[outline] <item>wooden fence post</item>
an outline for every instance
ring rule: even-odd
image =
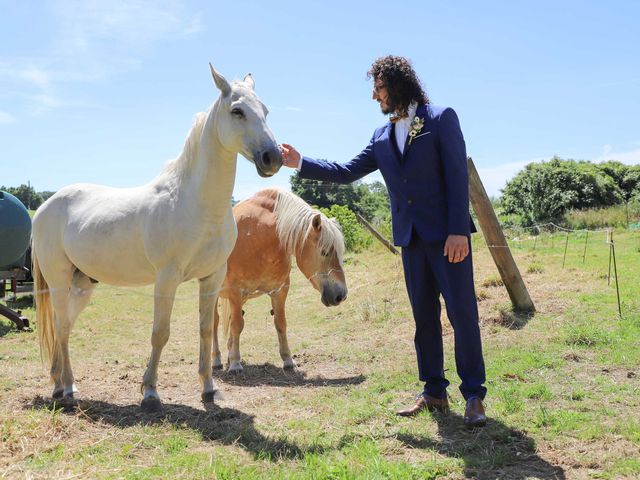
[[[394,254],[398,255],[399,253],[395,248],[392,243],[385,238],[361,215],[357,212],[355,212],[357,218],[360,223],[377,239],[387,248]]]
[[[535,308],[511,252],[490,201],[473,162],[469,156],[468,161],[470,200],[478,219],[483,234],[497,268],[510,297],[514,309],[521,312],[534,312]]]

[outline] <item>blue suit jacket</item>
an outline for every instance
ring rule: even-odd
[[[405,143],[404,154],[400,154],[394,134],[394,125],[390,122],[375,131],[369,144],[362,152],[349,162],[342,164],[303,157],[299,175],[304,178],[341,183],[351,183],[378,169],[380,170],[388,188],[391,204],[394,245],[405,247],[409,244],[413,229],[426,242],[443,242],[449,234],[468,235],[475,230],[469,214],[469,192],[466,147],[457,116],[453,109],[427,105],[419,105],[415,114],[424,119],[424,126],[410,145]]]

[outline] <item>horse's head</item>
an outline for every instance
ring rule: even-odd
[[[210,65],[211,72],[215,84],[221,93],[216,114],[216,121],[217,135],[220,142],[226,150],[239,153],[255,164],[258,174],[263,177],[273,176],[282,166],[281,152],[270,129],[266,124],[267,108],[256,95],[254,89],[255,85],[252,76],[248,73],[242,82],[235,82],[231,84]]]
[[[334,306],[342,302],[347,297],[347,289],[345,277],[342,267],[342,258],[344,251],[344,239],[336,221],[330,220],[321,213],[315,213],[306,233],[306,239],[296,252],[296,261],[299,268],[312,284],[321,294],[321,301],[326,306]]]

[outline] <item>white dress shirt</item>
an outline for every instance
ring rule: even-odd
[[[409,130],[411,122],[415,116],[417,108],[417,103],[413,102],[409,105],[408,112],[408,116],[399,120],[395,124],[395,136],[397,145],[399,150],[401,154],[403,153]]]

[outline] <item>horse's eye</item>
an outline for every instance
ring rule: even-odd
[[[244,118],[245,116],[245,115],[242,109],[235,107],[237,108],[233,108],[231,112],[231,114],[240,118]]]
[[[329,252],[325,250],[322,250],[321,253],[322,256],[325,257],[329,256]]]

